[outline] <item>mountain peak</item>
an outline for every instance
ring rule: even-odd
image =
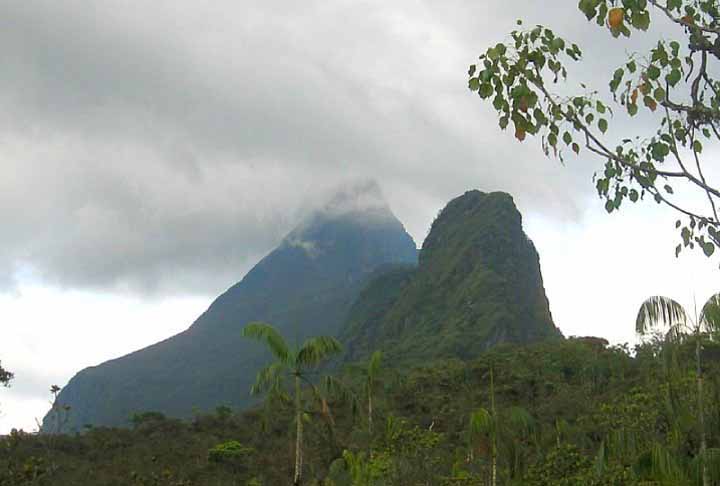
[[[315,257],[326,249],[342,240],[346,240],[349,234],[362,235],[361,239],[372,239],[375,232],[381,235],[393,234],[405,241],[399,243],[404,247],[408,239],[415,245],[402,224],[389,207],[377,182],[373,180],[364,180],[341,186],[325,203],[312,213],[285,237],[283,245],[304,249],[308,256]],[[380,246],[387,246],[387,242]],[[385,235],[380,238],[385,240]],[[403,256],[402,261],[407,259]]]
[[[560,337],[560,333],[553,323],[543,285],[538,256],[534,246],[522,229],[522,218],[510,195],[502,192],[484,193],[475,189],[457,197],[448,203],[433,223],[419,256],[419,265],[416,269],[395,267],[392,271],[378,277],[366,287],[354,306],[343,332],[343,339],[348,345],[348,360],[361,359],[376,349],[381,349],[395,360],[423,360],[446,357],[471,358],[500,343],[524,343]]]
[[[189,416],[195,406],[208,411],[223,403],[244,408],[254,402],[248,392],[266,358],[264,347],[242,337],[241,328],[250,321],[269,321],[283,334],[300,342],[312,336],[336,334],[366,281],[381,266],[396,263],[417,263],[417,251],[415,243],[386,205],[377,184],[370,182],[345,188],[311,218],[290,233],[281,244],[253,267],[244,278],[226,291],[184,332],[136,352],[78,373],[62,391],[59,401],[72,407],[67,429],[78,430],[83,424],[106,425],[125,425],[133,412],[153,410],[177,417]]]

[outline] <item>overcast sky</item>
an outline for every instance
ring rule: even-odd
[[[0,339],[0,360],[17,375],[11,389],[0,389],[0,434],[15,426],[31,430],[46,410],[50,384],[63,385],[80,369],[135,350],[185,329],[216,295],[237,281],[314,207],[345,182],[371,178],[379,182],[393,210],[420,246],[434,217],[448,200],[472,188],[510,191],[524,216],[526,231],[537,245],[554,320],[566,335],[601,335],[615,342],[632,341],[635,313],[643,298],[658,293],[673,295],[686,305],[709,297],[718,281],[716,266],[697,256],[674,259],[674,217],[647,205],[608,216],[595,196],[591,177],[601,163],[589,157],[570,158],[566,167],[541,155],[539,140],[518,144],[509,132],[499,132],[494,113],[467,90],[466,69],[486,47],[504,39],[520,16],[529,24],[545,23],[586,50],[586,61],[569,73],[575,82],[593,83],[605,93],[611,71],[634,45],[612,39],[577,12],[576,1],[489,0],[485,1],[237,1],[191,2],[184,0],[0,1]],[[634,41],[647,46],[658,38],[657,30]]]

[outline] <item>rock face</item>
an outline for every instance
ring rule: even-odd
[[[257,320],[273,323],[290,342],[316,335],[336,335],[369,276],[381,265],[394,262],[416,263],[417,250],[414,242],[385,204],[379,200],[377,186],[369,185],[343,193],[289,234],[279,246],[253,268],[243,279],[217,298],[207,310],[185,331],[166,340],[125,356],[79,372],[60,393],[59,403],[71,406],[67,430],[79,430],[85,425],[127,425],[133,412],[158,411],[170,416],[188,417],[195,408],[210,410],[220,405],[243,407],[253,402],[248,392],[258,370],[267,363],[269,356],[260,344],[241,337],[241,330],[246,323]],[[48,427],[53,417],[44,419]]]
[[[562,336],[553,323],[543,285],[538,255],[533,244],[523,232],[521,216],[510,195],[501,192],[487,193],[470,191],[448,203],[433,224],[419,256],[419,266],[393,266],[372,279],[353,306],[340,337],[347,347],[346,359],[350,361],[366,358],[375,349],[382,349],[392,363],[421,362],[429,359],[449,357],[468,359],[499,343],[525,343]]]

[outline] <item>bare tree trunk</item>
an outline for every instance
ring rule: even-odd
[[[301,484],[302,466],[302,438],[303,432],[301,398],[301,393],[300,376],[296,374],[295,377],[295,394],[296,428],[296,438],[295,459],[294,486],[298,486]]]
[[[705,425],[703,399],[703,381],[701,363],[701,336],[699,332],[696,333],[696,372],[698,400],[698,409],[700,432],[700,458],[702,462],[702,478],[703,486],[710,486],[710,482],[708,473],[706,453],[707,447]]]
[[[372,435],[373,415],[373,408],[372,393],[369,387],[368,392],[368,430],[370,437],[370,439],[372,439]]]
[[[497,453],[496,448],[494,443],[493,445],[491,462],[492,460],[491,482],[491,486],[496,486],[497,482]]]
[[[494,377],[493,369],[491,366],[490,373],[491,401],[492,423],[493,430],[492,437],[492,453],[491,462],[492,460],[491,485],[493,486],[497,486],[497,436],[498,428],[495,404]]]

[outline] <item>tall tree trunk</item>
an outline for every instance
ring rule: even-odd
[[[497,452],[496,447],[494,442],[493,441],[492,453],[492,457],[491,459],[492,463],[491,480],[491,484],[492,486],[496,486],[497,482]]]
[[[710,483],[706,459],[706,453],[707,447],[704,415],[703,396],[703,381],[701,363],[701,336],[698,331],[696,334],[696,372],[698,400],[698,409],[700,432],[700,458],[702,462],[702,476],[703,486],[710,486]]]
[[[297,373],[295,376],[295,401],[296,423],[296,438],[295,459],[294,486],[298,486],[301,484],[302,466],[302,438],[303,432],[301,398],[301,388],[300,377]]]
[[[372,435],[373,415],[373,407],[372,394],[371,387],[368,387],[368,430],[370,437],[371,441],[372,439]]]
[[[490,373],[491,402],[492,424],[492,453],[491,462],[492,460],[491,485],[493,486],[497,486],[497,436],[498,428],[495,404],[494,381],[494,376],[493,369],[491,366]]]

